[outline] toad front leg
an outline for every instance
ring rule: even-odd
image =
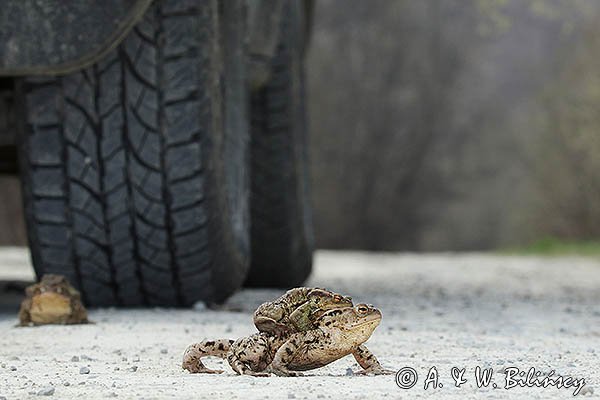
[[[364,375],[371,374],[377,375],[386,374],[394,374],[395,371],[384,369],[379,362],[375,356],[363,345],[361,345],[352,353],[358,363],[363,369],[363,370],[354,373],[357,374]]]
[[[20,325],[22,326],[26,326],[32,323],[30,312],[32,302],[30,298],[25,298],[27,299],[24,299],[20,307],[19,313],[19,317]]]

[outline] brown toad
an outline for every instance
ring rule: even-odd
[[[285,336],[272,335],[262,332],[236,340],[223,340],[205,341],[188,346],[184,353],[182,367],[193,373],[220,373],[224,371],[208,369],[202,362],[201,358],[211,356],[227,359],[233,370],[239,374],[258,376],[267,376],[271,373],[282,376],[299,376],[301,371],[322,367],[347,355],[352,354],[363,369],[359,374],[390,374],[395,372],[383,368],[375,357],[364,345],[381,321],[381,312],[372,306],[364,304],[360,304],[354,307],[341,308],[328,311],[315,321],[315,329],[303,332],[298,332]]]
[[[353,306],[352,299],[347,296],[343,296],[325,289],[317,288],[300,287],[289,290],[281,297],[271,302],[263,303],[255,312],[253,317],[255,325],[259,331],[281,336],[296,332],[300,332],[314,329],[314,321],[321,316],[323,312],[333,309]]]
[[[81,301],[80,294],[76,289],[72,287],[64,276],[51,274],[47,274],[42,277],[40,282],[29,286],[25,289],[26,297],[21,304],[19,314],[20,326],[51,324],[69,324],[88,323],[87,312]]]

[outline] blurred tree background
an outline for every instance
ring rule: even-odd
[[[588,0],[318,0],[308,65],[314,217],[318,247],[332,248],[356,248],[374,250],[476,250],[521,245],[548,236],[573,240],[588,240],[600,237],[600,120],[600,1]]]
[[[600,35],[600,0],[318,0],[307,63],[310,128],[312,192],[317,247],[415,251],[476,250],[521,246],[550,236],[559,240],[592,241],[600,238]],[[0,244],[25,244],[17,178],[0,177],[0,227]]]

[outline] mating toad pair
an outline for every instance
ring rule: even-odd
[[[239,374],[258,376],[267,376],[271,373],[282,376],[300,376],[302,371],[321,367],[352,353],[362,370],[358,374],[386,374],[394,372],[383,368],[374,356],[364,345],[381,320],[381,312],[372,306],[365,304],[353,305],[351,298],[324,289],[300,287],[290,290],[277,300],[263,304],[254,312],[254,323],[260,332],[237,340],[208,340],[188,346],[184,353],[182,367],[193,373],[220,373],[224,371],[208,369],[200,359],[211,355],[227,359],[233,370]]]

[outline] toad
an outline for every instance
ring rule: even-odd
[[[42,277],[40,282],[29,286],[25,289],[26,297],[21,304],[19,314],[20,326],[51,324],[69,324],[88,323],[87,312],[81,301],[80,293],[73,287],[72,287],[64,276],[51,274],[47,274]]]
[[[234,371],[240,375],[267,376],[271,373],[281,376],[300,376],[302,371],[322,367],[351,353],[362,368],[357,374],[393,374],[394,371],[384,369],[375,357],[364,345],[381,321],[381,311],[368,304],[359,304],[354,307],[345,307],[327,311],[315,321],[315,329],[293,333],[287,336],[272,335],[264,332],[257,333],[237,340],[208,340],[188,346],[184,353],[182,367],[192,373],[220,373],[224,371],[208,369],[200,359],[209,356],[219,357],[227,360]]]
[[[350,307],[354,306],[350,297],[319,288],[300,287],[289,290],[281,297],[271,302],[267,302],[258,307],[253,316],[255,325],[259,331],[281,336],[296,332],[300,332],[314,329],[314,320],[320,317],[325,311],[337,308]]]

